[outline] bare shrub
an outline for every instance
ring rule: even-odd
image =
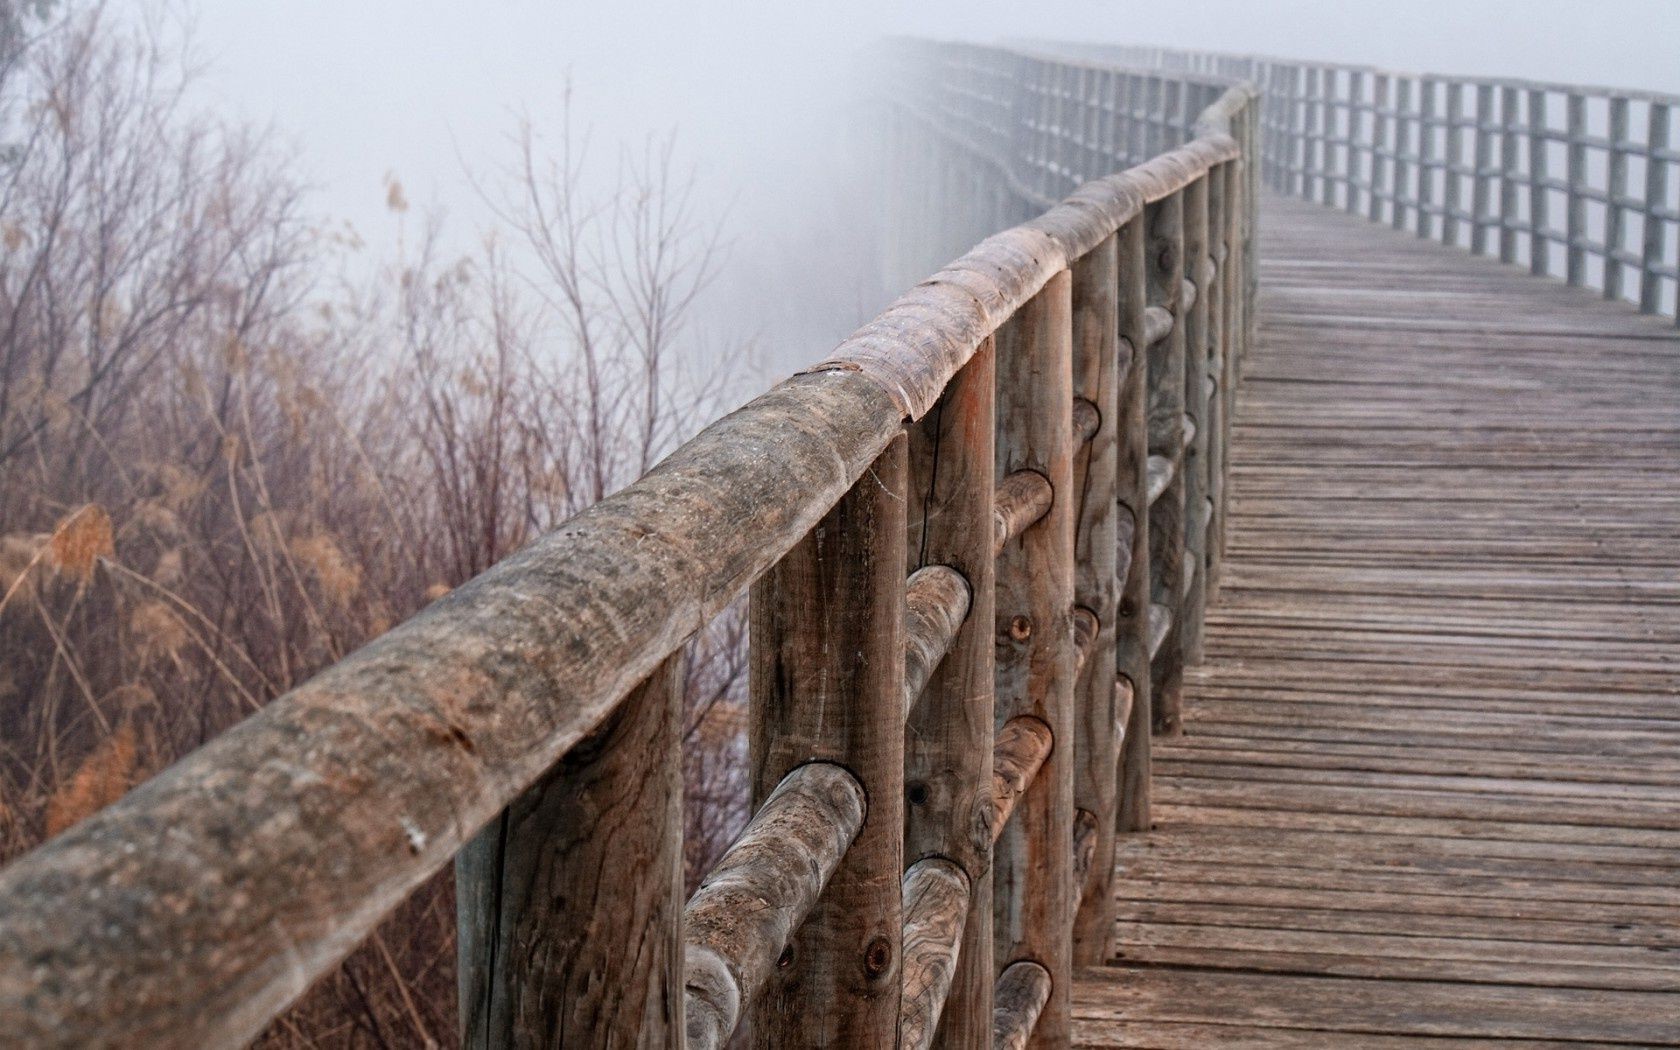
[[[420,227],[392,263],[328,291],[320,276],[342,265],[340,242],[305,217],[300,189],[262,137],[195,112],[181,34],[164,19],[134,23],[91,3],[56,11],[0,6],[0,864],[70,825],[430,601],[643,472],[717,409],[721,370],[693,368],[692,311],[717,269],[717,235],[694,209],[691,182],[665,139],[619,157],[610,193],[587,194],[585,138],[564,118],[551,144],[526,123],[512,136],[512,165],[483,184],[498,224],[466,257],[450,256],[438,222],[412,216],[400,183],[387,187],[395,220]],[[454,1041],[453,892],[445,876],[420,891],[261,1039],[264,1046],[421,1046]],[[708,864],[742,820],[737,708],[744,674],[744,621],[737,611],[710,627],[690,646],[685,730],[691,879]]]

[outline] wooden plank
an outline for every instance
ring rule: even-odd
[[[1300,203],[1273,200],[1265,237],[1266,337],[1251,358],[1232,425],[1227,558],[1205,633],[1205,664],[1186,673],[1184,735],[1154,747],[1156,833],[1120,841],[1115,965],[1082,971],[1076,993],[1076,1043],[1093,1046],[1680,1046],[1680,662],[1680,415],[1680,337],[1631,307]],[[1492,210],[1489,177],[1470,178]]]

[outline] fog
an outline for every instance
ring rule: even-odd
[[[827,202],[849,191],[868,163],[845,133],[869,41],[885,33],[985,40],[1034,38],[1146,43],[1376,64],[1406,70],[1526,77],[1680,91],[1680,4],[1673,0],[1391,0],[1182,0],[1053,0],[1035,3],[859,1],[818,6],[761,0],[573,2],[569,0],[498,0],[473,6],[439,0],[292,0],[264,5],[238,0],[200,0],[193,10],[215,107],[273,127],[292,144],[321,214],[350,220],[376,253],[395,236],[396,222],[385,208],[387,174],[400,178],[411,201],[449,213],[452,233],[465,243],[488,219],[465,171],[483,174],[511,158],[507,136],[523,113],[541,129],[554,128],[570,82],[577,121],[591,127],[594,157],[609,174],[620,143],[676,130],[680,155],[696,164],[705,207],[725,224],[731,248],[711,326],[727,346],[754,336],[769,343],[762,368],[771,375],[817,356],[875,303],[870,291],[846,287],[866,246],[848,242]],[[827,280],[832,302],[788,322],[789,300]]]

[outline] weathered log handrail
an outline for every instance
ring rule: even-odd
[[[707,428],[651,472],[256,714],[111,806],[0,872],[0,1030],[20,1046],[239,1046],[345,956],[419,882],[457,858],[461,922],[463,1043],[494,1048],[612,1024],[625,1044],[719,1046],[744,1022],[758,1045],[982,1045],[1067,1046],[1072,966],[1104,958],[1110,937],[1113,836],[1147,827],[1151,703],[1172,704],[1189,640],[1178,635],[1216,576],[1224,509],[1219,466],[1233,389],[1252,325],[1255,110],[1244,86],[1126,71],[994,48],[903,42],[892,44],[899,122],[935,118],[949,125],[938,146],[996,178],[983,242],[915,287],[821,362]],[[752,822],[685,908],[680,906],[680,664],[685,641],[750,587]],[[1155,459],[1174,467],[1158,492],[1150,481]]]
[[[1680,96],[1656,92],[1518,79],[1401,72],[1368,66],[1145,47],[1074,48],[1095,59],[1197,75],[1241,78],[1262,92],[1260,170],[1267,186],[1482,254],[1637,303],[1643,312],[1680,316],[1680,208],[1670,175],[1680,166]],[[1632,159],[1644,169],[1641,178],[1630,178]]]

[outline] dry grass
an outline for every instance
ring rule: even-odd
[[[527,129],[508,179],[490,182],[504,228],[471,258],[446,258],[434,227],[405,231],[406,255],[329,293],[310,276],[339,269],[344,245],[306,219],[286,168],[258,138],[188,111],[180,46],[168,32],[131,33],[95,5],[73,6],[52,22],[0,20],[0,108],[12,115],[0,144],[0,736],[0,864],[64,829],[419,608],[638,474],[714,410],[716,390],[685,372],[686,314],[710,280],[716,240],[694,218],[668,149],[626,162],[623,192],[601,201],[580,197],[582,162],[565,127],[551,162]],[[412,1047],[454,1042],[453,892],[446,873],[405,903],[370,940],[262,1037],[263,1047]],[[744,678],[738,614],[697,638],[689,656],[689,873],[699,873],[738,825],[741,754],[724,726]],[[415,221],[396,182],[387,189],[395,222]]]

